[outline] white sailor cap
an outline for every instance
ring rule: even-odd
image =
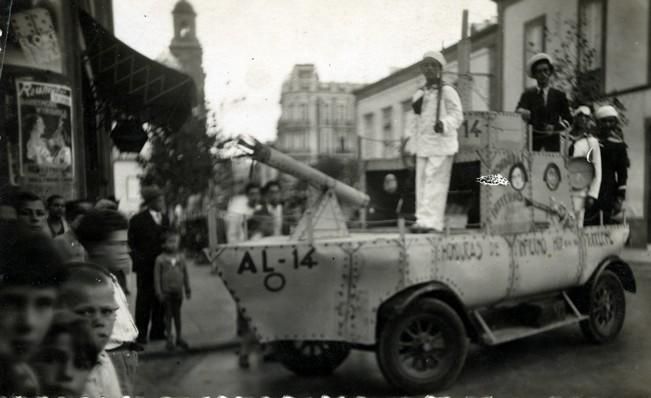
[[[443,68],[446,64],[446,60],[442,53],[437,51],[427,51],[423,56],[423,60],[427,58],[430,58],[436,60]]]
[[[554,69],[552,57],[549,55],[545,53],[537,53],[530,58],[527,63],[527,73],[529,77],[533,78],[533,66],[539,62],[543,61],[547,61],[551,67],[553,72]]]
[[[582,114],[589,117],[591,116],[591,112],[589,107],[584,105],[583,105],[576,108],[573,113],[573,116],[577,116],[580,114]]]
[[[619,116],[617,111],[613,106],[609,105],[606,105],[599,107],[595,113],[596,120],[597,119],[601,119],[609,117],[614,117],[618,119],[619,119]]]

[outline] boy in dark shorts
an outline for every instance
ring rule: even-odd
[[[164,233],[163,252],[156,258],[154,273],[154,279],[156,294],[159,300],[164,304],[167,340],[167,348],[170,350],[174,349],[175,345],[187,350],[189,347],[188,343],[182,339],[181,305],[182,306],[184,292],[187,299],[191,298],[191,292],[185,258],[179,252],[180,237],[178,232],[170,230]],[[176,342],[172,333],[173,324],[176,331]]]

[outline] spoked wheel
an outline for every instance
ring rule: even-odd
[[[378,350],[378,361],[385,378],[393,385],[408,393],[416,394],[426,392],[433,392],[450,386],[456,379],[464,364],[469,344],[464,325],[457,314],[446,304],[436,299],[421,299],[407,309],[405,313],[390,321],[385,325],[381,333]]]
[[[625,316],[626,308],[624,289],[618,277],[610,271],[605,270],[598,278],[595,282],[588,287],[586,302],[586,308],[589,318],[581,322],[581,330],[588,340],[597,343],[606,343],[611,341],[618,335],[622,328]]]
[[[299,375],[306,376],[316,376],[327,375],[333,372],[348,356],[350,352],[350,347],[347,343],[327,341],[282,341],[274,343],[274,352],[277,358],[286,368]]]

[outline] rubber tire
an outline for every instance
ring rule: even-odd
[[[611,271],[605,269],[598,279],[586,287],[584,294],[585,311],[589,315],[588,319],[581,322],[580,325],[582,331],[587,340],[594,343],[603,344],[613,341],[622,329],[625,317],[626,309],[625,293],[620,279]],[[604,287],[610,291],[616,307],[614,324],[610,327],[608,331],[600,330],[596,316],[596,294]]]
[[[409,394],[432,393],[446,388],[452,385],[460,373],[464,365],[469,347],[469,340],[463,323],[458,315],[452,308],[442,301],[434,299],[420,299],[407,308],[405,312],[385,324],[380,334],[377,352],[377,357],[380,368],[387,381],[402,391]],[[452,345],[453,351],[448,356],[447,368],[435,378],[419,379],[405,373],[396,348],[404,328],[417,318],[422,317],[424,314],[431,318],[438,326],[443,334],[446,342]]]
[[[350,348],[349,344],[341,342],[325,341],[295,341],[281,341],[273,343],[273,350],[275,358],[286,368],[296,374],[302,376],[323,376],[331,374],[337,367],[343,363],[350,353]],[[319,347],[319,355],[306,355],[302,349],[307,346]]]

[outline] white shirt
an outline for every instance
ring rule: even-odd
[[[546,106],[547,102],[548,94],[549,90],[549,86],[548,86],[544,88],[542,88],[538,87],[538,95],[542,89],[544,103]]]
[[[598,199],[602,177],[601,163],[600,146],[598,140],[594,137],[590,135],[586,135],[576,140],[573,144],[574,151],[572,156],[575,158],[580,157],[587,157],[590,153],[589,160],[593,165],[595,172],[594,177],[588,189],[587,195]]]
[[[138,336],[138,330],[131,314],[129,310],[128,303],[126,296],[115,277],[111,274],[112,285],[113,283],[114,299],[118,306],[116,313],[116,318],[111,335],[105,349],[110,350],[114,349],[122,345],[123,343],[135,341]]]
[[[162,223],[162,217],[160,212],[153,210],[149,209],[149,213],[150,213],[153,219],[157,225],[161,225]]]
[[[235,243],[248,240],[246,228],[246,222],[250,216],[254,213],[257,208],[251,208],[248,203],[248,198],[244,195],[238,195],[233,197],[229,203],[227,213],[224,218],[227,225],[227,243]]]
[[[439,118],[443,125],[443,133],[438,133],[433,130],[436,122],[438,88],[419,89],[414,96],[414,101],[423,96],[423,101],[420,115],[415,115],[408,133],[412,137],[411,142],[412,151],[419,157],[441,156],[452,155],[458,152],[457,130],[463,122],[463,113],[460,99],[455,89],[445,84],[442,88],[442,97]]]
[[[122,394],[117,374],[114,366],[106,351],[101,351],[98,358],[98,363],[94,366],[89,375],[83,390],[82,397],[95,398],[122,398]]]
[[[273,219],[274,230],[273,235],[278,236],[282,235],[283,217],[283,208],[282,204],[278,204],[274,206],[270,204],[267,204],[267,211],[272,215]]]

